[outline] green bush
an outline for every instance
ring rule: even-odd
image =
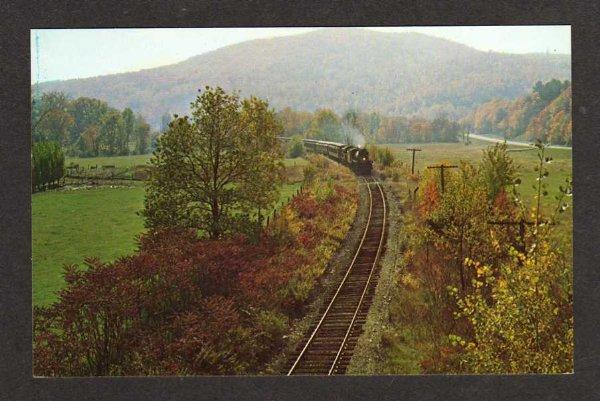
[[[296,137],[292,139],[289,149],[288,154],[290,158],[294,158],[301,157],[305,155],[305,150],[301,138]]]
[[[383,167],[386,167],[391,166],[395,159],[394,156],[388,147],[382,149],[378,147],[378,151],[377,158]]]
[[[55,142],[38,142],[33,145],[31,158],[32,168],[32,190],[39,190],[58,182],[64,176],[65,170],[65,159],[64,154],[59,144]]]

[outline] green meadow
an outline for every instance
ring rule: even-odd
[[[461,143],[400,144],[378,145],[380,147],[389,147],[398,159],[407,165],[411,164],[412,153],[405,149],[410,148],[419,148],[423,150],[415,153],[415,170],[423,172],[428,166],[441,163],[452,164],[458,164],[461,160],[475,164],[481,160],[483,150],[490,146],[489,142],[473,141],[473,143],[466,146]],[[547,198],[546,206],[549,207],[554,196],[559,194],[559,185],[564,185],[565,179],[572,176],[572,151],[567,149],[546,149],[545,154],[554,160],[547,166],[549,175],[546,181],[549,194]],[[534,169],[538,162],[536,150],[522,147],[509,146],[510,153],[516,165],[522,182],[518,190],[525,201],[531,201],[535,193],[533,186],[536,182],[537,174]]]
[[[487,142],[473,140],[472,144],[466,146],[462,143],[393,144],[377,146],[384,147],[389,147],[398,159],[410,167],[412,153],[405,149],[410,148],[419,148],[423,150],[415,153],[415,171],[422,171],[431,165],[442,163],[457,165],[461,160],[475,164],[481,160],[483,150],[494,145]],[[568,149],[545,149],[545,156],[549,156],[553,159],[551,163],[546,165],[549,175],[544,181],[547,185],[548,196],[542,198],[542,212],[546,215],[554,215],[558,202],[555,198],[560,194],[559,186],[565,186],[565,179],[572,176],[572,151]],[[517,190],[525,205],[534,205],[536,192],[534,186],[537,181],[538,173],[533,169],[539,164],[537,150],[518,146],[509,146],[510,153],[517,167],[518,175],[522,181]],[[569,207],[566,212],[558,217],[559,226],[555,228],[553,236],[555,243],[569,255],[572,255],[573,213],[573,208]]]
[[[76,264],[81,265],[85,257],[97,257],[106,262],[112,261],[121,256],[130,254],[136,250],[136,238],[144,229],[143,218],[136,213],[143,208],[144,188],[142,182],[131,186],[107,186],[40,192],[32,195],[32,259],[33,305],[46,305],[56,300],[56,293],[63,285],[63,266],[67,264]],[[67,159],[67,165],[71,162],[77,163],[81,166],[112,165],[119,167],[126,167],[143,164],[149,159],[149,155],[78,159],[74,158]],[[276,207],[283,205],[299,189],[300,183],[290,183],[282,186]],[[283,164],[288,167],[307,165],[307,161],[303,159],[285,159]]]
[[[63,284],[62,269],[65,264],[80,264],[85,257],[97,256],[105,262],[135,251],[136,246],[135,237],[143,231],[143,219],[135,213],[142,209],[144,194],[143,186],[138,186],[113,188],[107,187],[58,191],[52,191],[37,193],[32,196],[32,255],[33,305],[49,304],[56,299],[55,293]]]
[[[66,158],[65,165],[76,164],[84,168],[88,168],[91,166],[98,166],[98,167],[110,165],[114,166],[117,168],[127,168],[145,164],[148,162],[151,156],[150,154],[146,154],[142,155],[116,156],[84,158],[70,157]]]

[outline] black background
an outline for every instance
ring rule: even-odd
[[[599,118],[600,1],[473,1],[451,2],[426,0],[357,2],[353,1],[309,2],[267,1],[113,1],[18,1],[4,0],[0,2],[2,27],[0,39],[0,388],[0,400],[283,400],[410,400],[495,399],[600,400],[600,251],[600,215],[598,211],[600,164]],[[572,24],[572,35],[574,215],[575,374],[561,375],[475,376],[445,375],[423,376],[258,377],[84,378],[33,378],[31,372],[31,247],[29,107],[30,97],[30,28],[144,27],[212,27],[466,25]]]

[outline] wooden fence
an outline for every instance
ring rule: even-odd
[[[288,204],[297,196],[303,193],[303,188],[304,184],[303,182],[293,195],[289,196],[288,197],[286,201],[279,205],[280,207],[284,207]],[[265,228],[267,227],[275,221],[278,215],[278,209],[279,208],[275,207],[273,208],[273,212],[271,215],[267,215],[266,219]],[[280,212],[279,215],[281,214]]]

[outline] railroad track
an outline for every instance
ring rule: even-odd
[[[381,185],[374,178],[365,178],[369,195],[369,213],[366,226],[358,248],[339,285],[329,298],[320,311],[320,320],[310,329],[297,349],[291,356],[287,375],[323,375],[344,374],[351,358],[359,336],[362,332],[364,323],[373,298],[379,273],[378,262],[383,251],[386,232],[386,201]]]

